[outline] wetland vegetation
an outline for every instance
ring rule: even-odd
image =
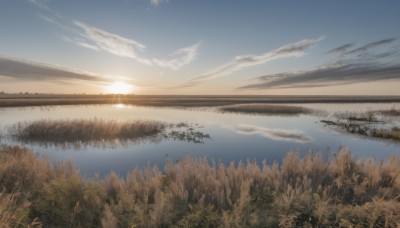
[[[93,118],[95,119],[75,119],[53,120],[38,120],[30,122],[18,122],[8,127],[7,131],[9,136],[21,142],[39,143],[43,145],[54,145],[65,146],[72,145],[79,148],[79,146],[89,144],[89,145],[106,146],[108,144],[115,145],[120,144],[139,143],[148,141],[153,142],[158,142],[164,139],[169,139],[199,143],[203,143],[205,139],[210,139],[210,135],[196,130],[188,123],[178,123],[176,124],[159,121],[145,120],[121,121]]]

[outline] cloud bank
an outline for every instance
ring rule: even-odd
[[[277,129],[261,127],[253,125],[244,124],[240,124],[236,129],[236,133],[246,135],[259,135],[266,138],[276,141],[284,141],[300,143],[304,143],[309,142],[313,140],[313,138],[304,134],[304,132],[297,130]]]
[[[78,80],[94,82],[110,82],[111,79],[91,73],[85,72],[57,66],[35,62],[21,59],[12,58],[10,57],[0,56],[0,77],[7,77],[22,80],[30,80],[34,81],[41,80],[66,81]]]
[[[289,88],[312,87],[316,87],[347,84],[385,80],[400,79],[400,63],[398,60],[400,53],[397,49],[392,48],[388,51],[377,53],[370,50],[374,48],[392,43],[397,39],[389,38],[372,42],[359,47],[353,48],[354,44],[350,43],[342,45],[327,52],[336,55],[342,55],[340,60],[329,64],[310,69],[294,72],[286,72],[275,74],[270,74],[255,78],[256,82],[236,88],[240,90],[259,89]]]
[[[298,57],[304,55],[304,51],[308,49],[312,46],[320,42],[323,38],[317,39],[307,39],[299,41],[294,43],[288,44],[271,51],[264,53],[260,55],[245,55],[237,56],[230,62],[220,66],[211,71],[207,73],[193,78],[189,80],[185,83],[178,87],[189,87],[197,85],[205,81],[216,78],[228,75],[245,68],[258,65],[264,64],[270,61],[281,58],[290,57]]]

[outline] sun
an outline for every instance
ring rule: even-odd
[[[131,85],[124,82],[114,82],[114,83],[108,86],[107,88],[107,92],[113,94],[128,94],[133,92],[134,88],[135,87]]]

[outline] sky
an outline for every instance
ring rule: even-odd
[[[206,0],[67,0],[0,0],[0,90],[9,93],[27,92],[34,93],[85,93],[90,94],[113,93],[202,95],[400,95],[400,1],[339,0],[335,1],[322,1]]]

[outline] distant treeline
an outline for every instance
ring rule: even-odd
[[[136,105],[159,106],[199,107],[209,107],[227,105],[250,104],[266,104],[289,103],[351,103],[370,102],[374,103],[381,102],[400,102],[400,96],[211,96],[204,95],[200,96],[168,95],[118,95],[113,94],[97,95],[69,94],[60,95],[54,94],[4,94],[0,96],[0,107],[42,106],[55,105],[79,105],[102,104],[129,104]]]

